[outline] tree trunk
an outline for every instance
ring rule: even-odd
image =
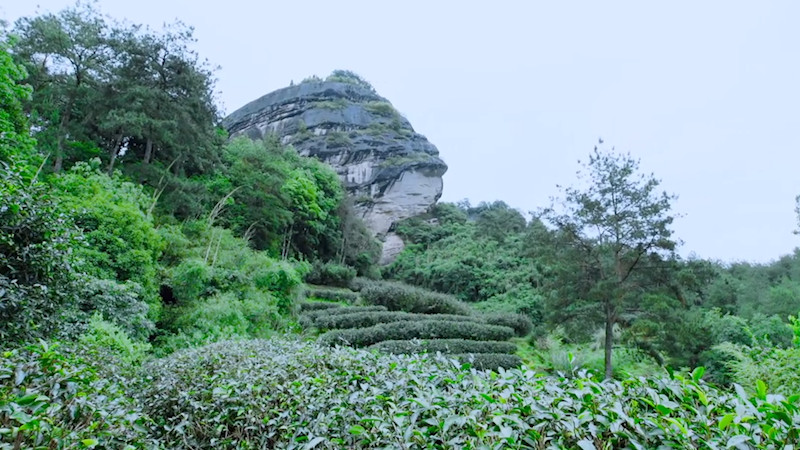
[[[149,164],[150,161],[152,156],[153,142],[151,138],[148,138],[146,142],[145,152],[143,160],[144,165],[145,164]]]
[[[65,111],[60,122],[57,142],[56,153],[54,164],[54,173],[60,173],[63,167],[64,151],[64,143],[67,126],[69,122],[74,101],[72,95],[69,100]]]
[[[611,379],[613,376],[612,349],[613,345],[613,336],[614,316],[611,302],[607,300],[605,307],[605,340],[604,345],[605,367],[605,379]]]
[[[114,144],[109,153],[109,157],[108,174],[109,176],[113,175],[113,171],[116,158],[117,158],[122,141],[122,133],[118,133],[115,139]]]

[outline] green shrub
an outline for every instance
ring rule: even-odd
[[[800,373],[797,369],[800,365],[800,348],[783,349],[740,346],[728,343],[724,343],[714,348],[731,357],[726,361],[732,381],[745,387],[751,392],[757,392],[759,382],[763,382],[771,392],[777,393],[789,396],[800,393]]]
[[[484,317],[484,322],[489,324],[505,326],[514,329],[517,336],[523,337],[527,335],[531,332],[533,325],[529,317],[522,314],[490,314],[485,316]]]
[[[107,279],[85,278],[81,283],[76,309],[62,316],[65,320],[88,323],[93,314],[99,313],[109,321],[120,327],[129,335],[138,339],[144,339],[150,336],[155,329],[155,324],[147,317],[152,308],[144,300],[143,288],[137,283],[130,281],[123,283]]]
[[[152,347],[149,343],[133,341],[118,325],[104,320],[101,314],[97,313],[89,320],[87,331],[79,337],[79,341],[97,354],[99,360],[112,355],[117,358],[128,367],[139,365],[147,356]]]
[[[378,282],[369,278],[361,277],[354,277],[351,281],[348,287],[353,291],[360,292],[364,288],[374,283]],[[371,197],[368,198],[371,199]]]
[[[241,299],[232,293],[224,293],[196,302],[175,312],[175,316],[169,323],[169,329],[176,333],[159,339],[160,353],[167,353],[183,348],[234,338],[254,338],[270,336],[275,329],[279,327],[281,315],[276,300],[265,293],[254,293]]]
[[[391,311],[387,312],[384,307],[377,307],[382,309],[372,310],[376,307],[364,307],[368,309],[355,310],[348,312],[345,310],[336,315],[323,316],[316,320],[317,327],[321,329],[338,329],[361,328],[367,327],[383,323],[387,323],[403,321],[421,321],[430,320],[484,323],[482,318],[474,316],[465,316],[449,314],[424,314],[408,313],[401,311]]]
[[[512,337],[514,333],[512,329],[505,327],[468,322],[441,321],[431,320],[432,321],[396,322],[376,325],[371,327],[357,329],[335,330],[326,333],[321,336],[321,341],[330,345],[348,345],[356,347],[364,347],[388,340],[396,340],[452,338],[474,340],[506,340]]]
[[[37,448],[145,448],[148,441],[144,431],[147,420],[142,414],[137,404],[126,396],[122,385],[111,380],[99,378],[96,368],[69,352],[43,342],[39,345],[2,353],[0,360],[0,448],[6,449]],[[111,361],[99,362],[95,363],[109,365]],[[113,368],[107,367],[105,371],[114,372]]]
[[[522,365],[522,359],[516,355],[504,353],[468,353],[466,354],[455,354],[451,356],[456,358],[463,363],[468,363],[472,366],[480,370],[491,370],[495,371],[499,368],[508,369],[518,367]]]
[[[338,303],[321,301],[304,301],[299,303],[299,309],[301,312],[305,312],[323,310],[327,310],[335,308],[341,308],[342,304]]]
[[[459,301],[452,296],[434,292],[396,282],[374,282],[364,287],[361,291],[361,295],[367,303],[386,306],[389,310],[428,314],[443,314],[470,315],[470,310],[467,305]]]
[[[386,308],[382,306],[344,306],[339,303],[339,307],[326,309],[309,311],[302,314],[301,316],[310,319],[312,326],[318,317],[328,317],[340,315],[345,315],[372,312],[387,312]]]
[[[357,312],[334,315],[322,315],[315,320],[316,327],[323,330],[334,329],[340,329],[363,328],[379,324],[402,321],[413,320],[414,315],[408,313],[397,311],[377,311],[373,312]]]
[[[225,342],[173,354],[168,358],[149,362],[145,367],[148,377],[136,394],[154,422],[154,433],[163,448],[412,448],[737,448],[784,448],[798,443],[800,398],[750,396],[745,391],[729,392],[716,389],[700,381],[699,371],[690,377],[642,377],[619,381],[602,381],[580,372],[573,378],[544,376],[524,366],[494,374],[475,370],[478,357],[469,368],[443,355],[388,355],[345,348],[325,348],[309,343],[258,340],[245,342]]]
[[[354,72],[349,70],[335,70],[324,80],[328,82],[339,82],[351,84],[361,87],[373,93],[375,93],[374,87],[362,77]]]
[[[431,353],[439,352],[444,353],[501,353],[512,354],[516,352],[517,347],[514,343],[502,341],[479,341],[459,339],[431,339],[429,340],[390,340],[380,342],[369,347],[386,353],[401,354],[407,354],[428,352]]]
[[[75,250],[81,246],[82,238],[69,217],[59,210],[50,190],[45,184],[31,181],[24,173],[24,167],[10,166],[0,160],[0,293],[2,306],[0,310],[0,347],[19,342],[27,342],[43,336],[49,336],[60,327],[59,313],[69,307],[75,292],[74,278]]]
[[[392,104],[386,101],[370,101],[363,104],[366,110],[378,116],[391,119],[399,117],[399,114]]]
[[[349,103],[346,99],[342,98],[336,98],[336,99],[317,102],[314,105],[315,107],[324,109],[335,110],[343,109],[347,107]]]
[[[323,263],[318,261],[313,264],[310,272],[304,278],[307,283],[319,285],[334,286],[343,288],[347,288],[356,275],[356,269],[343,265],[329,262]]]
[[[356,303],[360,298],[359,294],[348,290],[315,286],[307,286],[305,290],[305,296],[309,298],[315,298],[324,300],[349,303],[350,304]]]
[[[328,147],[330,148],[347,147],[352,145],[352,141],[346,133],[338,131],[329,131],[326,135],[325,140]]]

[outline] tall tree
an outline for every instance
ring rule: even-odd
[[[639,174],[639,161],[626,154],[603,150],[596,146],[587,163],[583,165],[585,172],[578,171],[578,178],[589,182],[587,186],[563,188],[563,202],[546,210],[542,216],[559,229],[561,235],[572,250],[568,253],[573,259],[575,274],[579,273],[587,287],[582,293],[582,302],[598,308],[604,325],[605,375],[608,379],[613,375],[612,354],[614,326],[625,318],[629,306],[635,307],[642,291],[643,277],[639,277],[640,273],[672,256],[676,245],[670,229],[673,219],[670,212],[673,195],[657,191],[661,182],[651,174]]]
[[[46,149],[54,154],[53,171],[61,172],[70,142],[84,139],[86,129],[83,125],[93,113],[92,104],[101,83],[108,75],[109,63],[113,55],[108,39],[108,26],[104,18],[89,4],[79,3],[56,14],[47,14],[36,17],[19,19],[14,28],[20,39],[14,49],[15,53],[26,66],[30,76],[28,80],[34,89],[32,116],[39,121],[35,125],[53,134],[50,139],[39,139],[41,145],[47,146],[48,141],[53,148]]]

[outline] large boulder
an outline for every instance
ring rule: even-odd
[[[315,157],[331,165],[340,176],[367,226],[378,238],[386,243],[381,262],[386,265],[403,249],[402,240],[391,231],[394,222],[426,212],[442,196],[442,177],[448,167],[439,157],[438,149],[422,135],[415,132],[410,123],[384,98],[380,96],[368,85],[346,82],[320,81],[307,82],[274,91],[240,108],[222,121],[232,137],[244,135],[257,140],[274,133],[285,144],[291,144],[301,155]]]

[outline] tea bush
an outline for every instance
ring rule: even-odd
[[[316,320],[315,325],[321,329],[339,329],[362,328],[384,323],[407,321],[440,320],[459,322],[463,322],[486,323],[483,318],[476,316],[470,316],[447,314],[424,314],[408,313],[401,311],[386,311],[385,307],[379,307],[384,309],[372,311],[363,309],[350,312],[337,310],[337,314],[332,316],[321,316]],[[366,308],[375,308],[373,307],[363,307]]]
[[[731,393],[717,390],[701,382],[702,370],[695,371],[692,376],[668,378],[634,378],[624,381],[599,381],[582,372],[571,378],[541,375],[525,367],[489,373],[440,355],[384,355],[345,348],[332,349],[301,342],[256,340],[236,343],[225,342],[181,352],[145,365],[147,379],[136,393],[145,410],[155,422],[154,434],[164,448],[409,448],[518,448],[539,449],[562,448],[790,448],[799,444],[800,398],[761,393],[751,396],[740,388]]]
[[[491,314],[484,316],[484,322],[489,324],[505,326],[514,329],[517,336],[523,337],[529,334],[533,327],[532,321],[527,315],[507,313],[505,314]]]
[[[313,264],[311,270],[305,275],[305,282],[318,285],[333,286],[347,288],[356,275],[356,269],[348,266],[329,262],[322,263],[318,261]]]
[[[350,345],[356,347],[362,347],[388,340],[400,340],[450,338],[476,340],[500,341],[510,339],[513,335],[513,330],[506,327],[468,322],[461,322],[436,320],[428,321],[406,321],[381,324],[365,328],[328,331],[320,337],[321,341],[330,345]]]
[[[305,293],[306,297],[330,301],[350,303],[351,304],[355,303],[359,300],[359,296],[357,293],[344,289],[328,288],[316,286],[306,286]]]
[[[383,306],[345,306],[338,304],[336,308],[331,308],[321,309],[305,312],[302,315],[314,321],[318,318],[322,317],[353,314],[371,312],[384,312],[389,311]]]
[[[437,352],[458,354],[463,353],[501,353],[512,354],[516,352],[517,347],[514,343],[501,341],[478,341],[459,339],[432,339],[428,340],[390,340],[380,342],[369,347],[369,349],[375,349],[385,353],[402,354],[422,353],[425,352],[433,353]]]
[[[45,344],[2,353],[0,360],[0,449],[39,448],[147,448],[150,444],[145,427],[149,422],[139,409],[137,403],[126,396],[122,385],[109,379],[100,378],[97,369],[69,351]]]
[[[342,304],[333,302],[319,301],[303,301],[298,304],[300,312],[305,312],[325,310],[333,309],[342,307]]]
[[[428,314],[443,314],[470,315],[469,307],[452,296],[431,291],[395,282],[373,282],[364,286],[361,291],[361,295],[367,303],[386,306],[389,310]]]
[[[455,358],[464,363],[469,364],[479,370],[491,370],[495,371],[499,369],[509,369],[521,366],[523,362],[519,356],[505,353],[463,353],[461,354],[449,354],[448,357]]]

